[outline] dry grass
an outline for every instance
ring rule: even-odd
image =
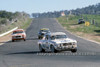
[[[68,17],[63,17],[57,18],[59,22],[60,24],[61,22],[61,24],[64,28],[65,29],[66,29],[72,33],[78,36],[80,36],[84,38],[89,40],[93,40],[99,42],[100,42],[100,27],[95,27],[97,26],[93,25],[88,26],[88,27],[83,24],[78,24],[78,20],[80,17],[79,16],[75,16],[71,17],[72,16],[66,16]],[[88,17],[88,15],[85,15],[89,18],[92,17],[91,18],[93,17],[91,16]],[[96,20],[98,20],[99,23],[99,21],[95,16]],[[68,20],[65,18],[70,18]],[[93,16],[94,16],[94,15],[93,14]],[[97,16],[98,18],[98,15]],[[84,15],[84,17],[85,17],[85,16]],[[99,15],[99,17],[100,17],[100,16]]]
[[[13,28],[17,26],[20,28],[25,29],[29,26],[32,21],[32,19],[28,19],[27,21],[23,22],[18,22],[8,26],[9,30],[11,28]],[[4,36],[0,37],[0,44],[4,43],[9,40],[11,40],[11,34],[12,32]],[[11,27],[9,29],[9,26],[13,26]]]

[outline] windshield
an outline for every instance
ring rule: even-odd
[[[51,40],[58,39],[68,38],[67,37],[66,35],[54,35],[56,36],[51,36]]]
[[[12,33],[15,34],[23,33],[23,31],[17,31],[15,32]]]

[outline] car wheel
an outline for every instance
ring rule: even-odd
[[[39,39],[41,39],[40,35],[38,38]]]
[[[23,40],[26,41],[26,39]]]
[[[40,44],[39,47],[40,52],[45,52],[45,51]]]
[[[39,35],[38,38],[39,39],[40,39]]]
[[[50,48],[51,52],[56,53],[57,51],[52,44]]]
[[[71,49],[72,54],[73,53],[77,52],[77,49]]]
[[[11,41],[14,42],[14,40]]]

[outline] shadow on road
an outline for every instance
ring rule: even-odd
[[[11,55],[22,54],[36,54],[43,53],[43,52],[37,51],[32,51],[28,52],[18,52],[6,54],[7,55]],[[45,52],[46,53],[52,53],[50,52]]]
[[[1,43],[9,43],[20,42],[24,40],[17,40],[13,42],[12,41],[2,42],[0,42]],[[26,41],[33,40],[40,40],[37,38],[27,38]]]
[[[40,40],[37,38],[28,38],[25,40]]]
[[[29,52],[18,52],[6,54],[6,55],[10,55],[21,54],[36,54],[41,52],[39,51],[31,51]]]
[[[62,52],[53,53],[50,51],[43,52],[37,51],[30,51],[28,52],[17,52],[5,54],[6,55],[21,55],[25,54],[30,55],[28,54],[39,55],[60,55],[73,56],[100,56],[100,52],[78,52],[74,53],[68,52],[64,52],[60,51]]]

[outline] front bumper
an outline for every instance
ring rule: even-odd
[[[62,45],[58,45],[54,47],[56,48],[54,49],[62,51],[68,50],[77,49],[77,45],[76,44],[72,45],[68,45],[64,46],[62,43]]]
[[[12,40],[20,40],[25,39],[25,37],[19,36],[14,36],[13,35]]]

